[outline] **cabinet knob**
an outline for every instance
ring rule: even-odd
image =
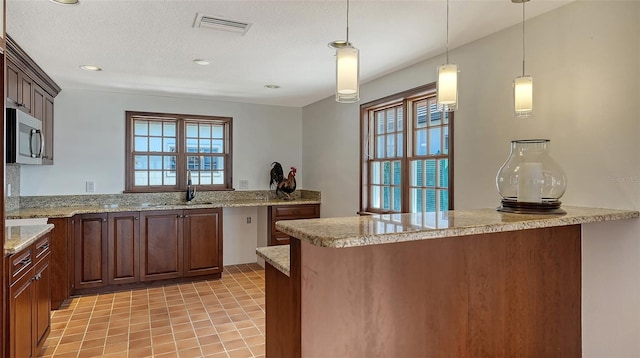
[[[105,218],[103,218],[102,221],[105,222],[108,220]]]

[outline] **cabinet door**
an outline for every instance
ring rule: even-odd
[[[34,335],[36,348],[35,352],[39,351],[39,347],[43,345],[49,332],[50,324],[51,300],[50,292],[51,293],[50,285],[51,279],[50,256],[48,253],[35,267],[35,272],[33,284],[34,296],[34,328],[35,330]]]
[[[122,213],[112,213],[108,214],[108,258],[109,284],[134,283],[138,281],[139,224],[139,212],[124,212]]]
[[[185,276],[192,276],[221,273],[223,268],[222,259],[222,209],[205,209],[199,210],[196,209],[192,210],[185,210],[184,214],[185,234],[184,242],[185,244]]]
[[[33,270],[31,270],[24,276],[9,288],[9,341],[9,358],[35,357],[34,352],[35,347],[33,343],[34,311],[32,305],[34,301],[34,292],[32,288]]]
[[[183,267],[183,243],[182,210],[168,210],[166,211],[156,211],[140,212],[140,219],[141,223],[140,230],[140,244],[141,248],[140,263],[140,270],[141,281],[149,281],[161,279],[178,278],[182,276]]]
[[[20,79],[19,96],[19,100],[21,104],[21,109],[28,113],[32,113],[32,102],[33,88],[33,84],[32,80],[28,76],[23,73],[20,74]]]
[[[69,218],[49,218],[48,223],[55,225],[50,234],[50,243],[51,257],[50,261],[51,273],[51,305],[52,309],[58,309],[64,300],[69,298],[70,289],[69,280],[69,256],[73,251],[69,249],[68,243],[69,229],[71,226]]]
[[[274,224],[278,221],[285,220],[303,219],[320,218],[320,208],[319,204],[304,204],[300,205],[292,205],[270,206],[268,212],[268,222],[271,224],[268,232],[268,246],[277,245],[284,245],[290,243],[289,236],[277,230]]]
[[[44,118],[44,103],[45,93],[43,89],[36,85],[33,89],[32,105],[31,109],[32,115],[36,118],[42,121]]]
[[[11,62],[7,60],[6,71],[6,81],[7,98],[13,102],[13,105],[20,105],[19,98],[20,76],[20,72],[16,66]],[[12,103],[6,103],[9,105]]]
[[[107,219],[107,214],[88,214],[76,216],[76,220],[74,240],[75,240],[75,288],[78,289],[105,286],[107,283],[107,227],[106,223]]]
[[[43,131],[45,143],[44,147],[43,160],[43,164],[52,165],[54,158],[54,113],[54,98],[45,93],[44,100],[44,115],[42,123],[43,125]]]

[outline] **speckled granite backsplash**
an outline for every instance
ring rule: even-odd
[[[7,164],[5,168],[6,182],[7,185],[11,184],[11,196],[5,196],[5,210],[9,211],[18,209],[20,205],[20,166],[15,164]],[[6,190],[4,194],[9,194]]]
[[[137,193],[115,194],[83,195],[36,196],[25,196],[19,198],[19,204],[12,208],[7,207],[7,211],[14,210],[20,208],[40,208],[53,207],[107,205],[119,205],[124,206],[144,203],[161,204],[177,204],[185,202],[185,192],[172,192],[170,193]],[[274,192],[266,190],[258,190],[254,191],[207,191],[197,192],[195,202],[213,202],[237,200],[265,200],[269,198],[275,198]],[[298,190],[291,195],[296,199],[309,199],[320,200],[320,192],[308,190]]]

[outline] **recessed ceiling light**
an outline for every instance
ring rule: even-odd
[[[62,5],[75,5],[79,4],[79,0],[50,0],[51,2]]]
[[[94,65],[83,65],[79,66],[82,70],[89,71],[102,71],[102,68],[99,67]]]
[[[198,65],[205,66],[211,64],[211,60],[207,59],[194,59],[193,62]]]
[[[281,87],[278,85],[272,84],[268,84],[263,87],[265,87],[269,89],[278,89]]]

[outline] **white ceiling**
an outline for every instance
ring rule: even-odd
[[[241,0],[82,0],[77,6],[62,6],[47,0],[6,0],[6,31],[62,88],[99,89],[203,97],[220,100],[301,107],[333,95],[335,79],[334,51],[327,46],[329,42],[346,38],[346,0],[245,1]],[[446,2],[442,0],[350,0],[350,42],[360,50],[361,82],[367,82],[396,70],[443,53],[446,42]],[[507,0],[450,0],[450,48],[454,48],[521,22],[522,6]],[[192,27],[198,13],[251,23],[251,27],[245,35]],[[527,19],[554,9],[572,0],[532,0],[526,4]],[[83,63],[103,67],[102,72],[89,72],[78,69]],[[198,66],[191,61],[197,58],[212,59],[211,66]],[[276,90],[264,88],[265,84],[276,84],[282,87]]]

